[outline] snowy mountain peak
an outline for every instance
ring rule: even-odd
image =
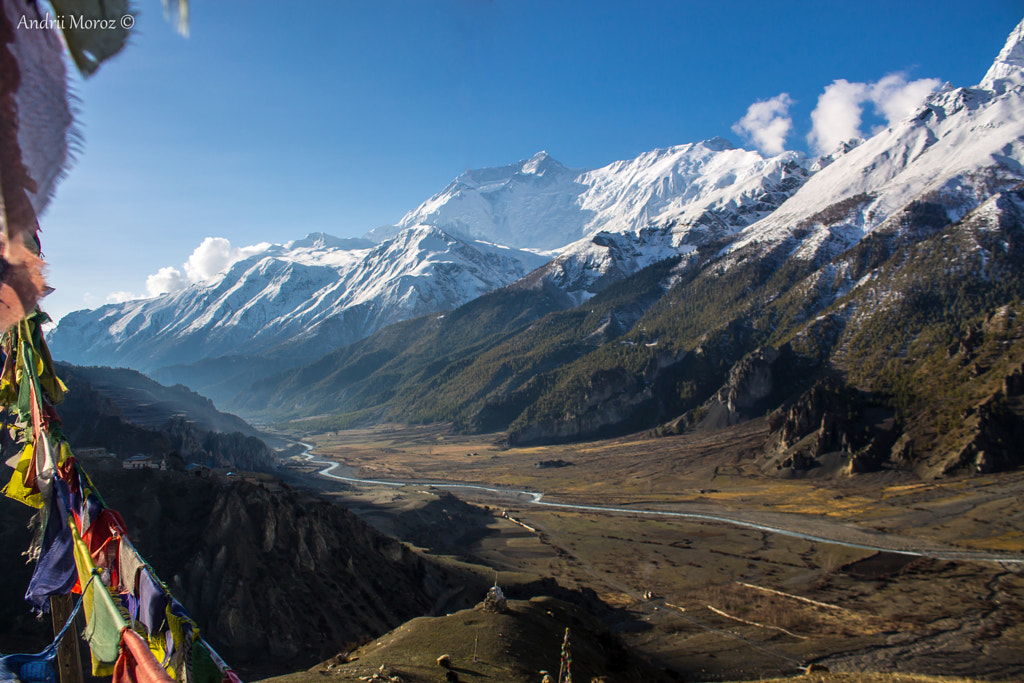
[[[879,229],[899,234],[909,225],[921,225],[920,214],[929,213],[932,228],[959,220],[995,193],[1014,187],[1024,179],[1021,162],[1024,157],[1024,21],[1015,29],[979,87],[965,88],[946,85],[929,95],[925,103],[905,117],[821,168],[790,198],[774,212],[746,229],[744,236],[729,247],[735,252],[757,243],[760,249],[796,235],[805,243],[793,254],[800,259],[829,258]]]
[[[521,170],[522,174],[541,175],[552,171],[565,170],[565,167],[552,157],[545,151],[541,151],[522,164]]]
[[[451,234],[523,248],[557,249],[603,231],[620,233],[637,231],[650,226],[676,225],[679,241],[693,241],[737,231],[773,209],[807,179],[809,162],[800,152],[787,152],[767,160],[756,151],[742,150],[720,136],[708,140],[652,150],[631,159],[619,160],[595,170],[567,168],[543,151],[511,165],[465,171],[441,191],[402,218],[399,224],[376,229],[367,236],[378,241],[397,235],[402,229],[431,224]],[[702,236],[688,234],[698,222]]]
[[[1005,45],[981,82],[980,87],[1001,94],[1008,89],[1024,85],[1024,20],[1022,20],[1010,34]]]
[[[728,140],[720,136],[716,136],[697,144],[698,144],[711,151],[722,151],[731,150],[737,148]]]
[[[466,188],[483,189],[495,188],[524,180],[534,180],[538,177],[542,177],[546,180],[554,180],[557,175],[568,174],[574,175],[580,171],[568,169],[544,151],[542,151],[529,158],[504,166],[468,170],[462,173],[437,196]]]
[[[704,160],[724,152],[736,151],[739,149],[728,140],[717,136],[707,140],[676,145],[665,148],[659,148],[643,153],[634,159],[615,162],[609,166],[656,162],[660,160],[667,159],[676,164],[696,160],[701,164]],[[594,173],[600,173],[602,169],[597,169]]]
[[[832,152],[821,156],[812,164],[810,170],[814,173],[823,169],[830,165],[836,160],[862,144],[864,140],[858,136],[846,141],[840,142]]]
[[[348,250],[365,248],[373,246],[373,243],[368,240],[358,239],[346,239],[335,237],[323,232],[313,232],[308,234],[305,238],[288,242],[284,245],[284,249],[343,249]]]
[[[455,238],[443,231],[433,226],[425,225],[415,225],[401,231],[391,239],[376,246],[374,250],[374,254],[383,254],[388,252],[403,253],[413,253],[422,251],[441,252],[446,252],[451,244],[458,242]]]

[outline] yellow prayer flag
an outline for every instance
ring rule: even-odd
[[[94,676],[112,676],[113,667],[118,657],[121,632],[126,626],[125,622],[106,587],[98,578],[89,584],[89,579],[94,573],[98,573],[90,554],[76,527],[72,520],[71,525],[74,544],[74,557],[81,585],[84,586],[82,604],[87,626],[82,636],[89,644]]]
[[[42,508],[44,504],[43,498],[40,492],[24,485],[25,478],[31,464],[33,453],[33,446],[30,442],[25,447],[20,456],[10,480],[2,492],[8,497],[35,508]]]

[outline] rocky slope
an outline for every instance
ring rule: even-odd
[[[149,455],[160,461],[173,452],[182,458],[179,466],[191,463],[245,470],[272,471],[277,470],[278,460],[274,451],[256,435],[256,430],[236,416],[217,412],[208,401],[182,387],[164,387],[131,370],[102,368],[80,368],[61,363],[56,368],[69,390],[59,409],[64,433],[73,448],[103,448],[123,459],[139,454]]]
[[[273,491],[267,485],[236,480],[202,479],[172,472],[95,469],[90,473],[109,505],[124,515],[132,541],[200,626],[205,638],[238,670],[295,671],[383,633],[411,618],[465,605],[484,590],[474,577],[433,565],[397,541],[379,534],[345,509],[293,490]],[[0,559],[5,566],[20,562],[17,546],[9,546]],[[5,499],[0,504],[27,519],[26,507]],[[0,626],[0,643],[15,643],[10,629]],[[26,612],[23,600],[11,602]]]
[[[90,367],[76,366],[65,363],[56,363],[57,375],[66,380],[87,384],[115,404],[124,418],[140,426],[159,426],[176,416],[182,417],[201,430],[225,433],[239,432],[247,436],[258,436],[257,430],[239,417],[217,410],[211,401],[181,385],[165,386],[138,372],[125,368]]]

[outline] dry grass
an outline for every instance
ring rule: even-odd
[[[705,587],[695,592],[690,599],[692,603],[709,605],[742,619],[785,630],[802,637],[819,638],[826,636],[841,636],[846,637],[872,635],[893,629],[892,622],[872,615],[844,608],[832,609],[777,595],[773,595],[732,583]]]

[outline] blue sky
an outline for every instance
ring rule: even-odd
[[[101,306],[115,292],[145,295],[147,277],[165,266],[180,269],[205,237],[224,237],[237,247],[266,241],[281,243],[318,230],[346,238],[395,221],[466,169],[511,163],[543,149],[569,167],[598,167],[645,151],[720,136],[752,149],[754,144],[732,129],[753,103],[787,95],[784,118],[792,122],[784,147],[808,151],[812,115],[824,90],[839,78],[869,88],[891,73],[908,82],[936,79],[963,86],[978,83],[1023,13],[1019,0],[973,2],[720,2],[628,0],[391,0],[279,2],[230,0],[192,1],[189,38],[177,34],[156,0],[138,0],[139,15],[129,46],[86,82],[75,83],[84,143],[70,173],[41,222],[50,283],[57,289],[42,305],[54,318],[77,308]],[[862,130],[885,123],[865,99]]]

